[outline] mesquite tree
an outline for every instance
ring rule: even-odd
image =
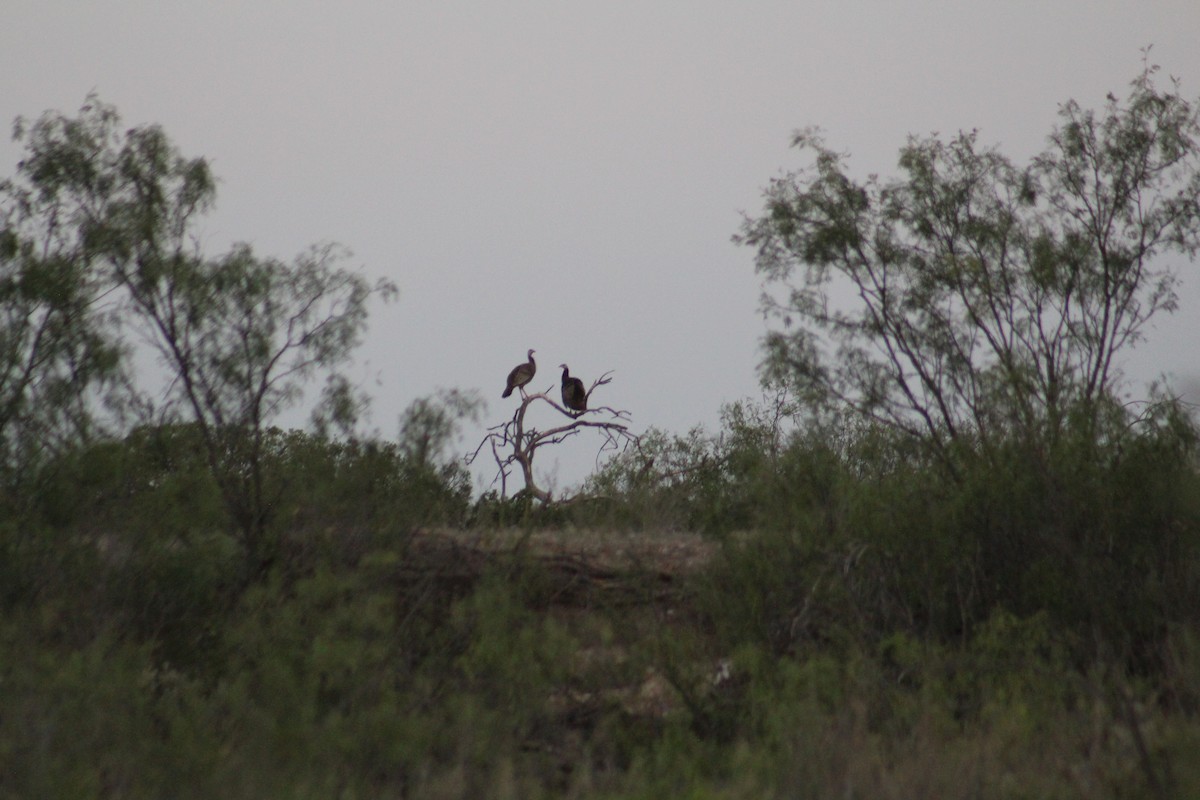
[[[204,158],[185,158],[157,125],[122,130],[116,110],[91,96],[76,118],[50,111],[31,124],[19,120],[15,132],[27,151],[15,179],[2,185],[9,199],[0,238],[0,261],[42,278],[18,281],[19,295],[48,309],[33,322],[47,330],[70,329],[34,368],[48,377],[34,387],[54,387],[56,375],[74,370],[76,384],[113,366],[121,349],[113,327],[98,322],[115,320],[153,348],[170,379],[158,397],[141,397],[140,408],[155,408],[159,424],[183,420],[197,426],[208,464],[253,565],[269,563],[272,549],[268,534],[272,498],[265,485],[265,435],[280,413],[298,403],[308,382],[324,376],[329,390],[324,397],[336,411],[357,408],[339,371],[365,331],[368,299],[377,294],[390,300],[396,289],[389,281],[371,282],[340,265],[347,253],[335,245],[316,246],[289,263],[258,256],[245,244],[216,259],[201,252],[194,226],[215,198],[215,182]],[[24,363],[35,361],[33,349],[26,345]]]
[[[86,119],[46,118],[30,126],[18,118],[13,137],[26,143],[27,154],[12,177],[0,181],[0,469],[6,490],[28,477],[45,458],[96,431],[101,400],[120,385],[122,348],[110,307],[98,301],[107,286],[85,232],[85,223],[99,206],[107,165],[97,163],[93,153],[108,143],[94,141],[100,128],[105,136],[115,121],[110,108],[87,106]]]
[[[1192,257],[1200,246],[1200,123],[1196,106],[1179,95],[1177,81],[1164,91],[1154,83],[1156,68],[1146,65],[1123,102],[1111,95],[1101,113],[1083,109],[1073,101],[1062,105],[1046,150],[1023,167],[980,143],[974,131],[944,141],[936,136],[910,139],[899,155],[900,178],[855,180],[847,171],[844,156],[828,148],[812,129],[796,134],[793,145],[813,155],[812,167],[785,175],[769,184],[762,216],[746,219],[736,241],[756,248],[756,269],[767,281],[763,311],[780,325],[766,337],[766,370],[788,382],[816,408],[849,410],[925,440],[948,462],[953,443],[992,441],[1012,433],[1053,441],[1072,418],[1092,425],[1120,383],[1117,355],[1141,338],[1149,319],[1176,306],[1176,272],[1168,254]]]

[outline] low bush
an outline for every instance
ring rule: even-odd
[[[772,454],[773,430],[753,436],[742,430],[711,440],[724,446],[718,457],[700,456],[695,465],[709,488],[692,492],[682,504],[692,518],[715,514],[723,522],[703,526],[722,536],[724,553],[701,592],[711,604],[714,624],[732,643],[751,639],[775,652],[789,652],[803,641],[880,640],[898,631],[946,642],[966,639],[997,612],[1029,617],[1044,613],[1069,643],[1078,664],[1115,659],[1137,670],[1156,670],[1166,632],[1173,625],[1195,625],[1200,604],[1200,488],[1194,424],[1177,404],[1162,403],[1135,421],[1114,409],[1101,436],[1082,428],[1053,442],[1011,440],[963,450],[951,474],[903,438],[860,426],[792,433]],[[678,486],[648,481],[625,508],[630,513],[655,493],[678,497]]]

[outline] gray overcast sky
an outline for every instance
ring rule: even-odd
[[[1042,147],[1062,100],[1099,108],[1109,90],[1121,95],[1141,67],[1139,48],[1153,43],[1152,61],[1182,80],[1186,96],[1200,97],[1200,4],[1196,0],[1003,2],[542,2],[217,2],[7,0],[0,28],[0,121],[53,108],[74,113],[91,89],[119,109],[126,124],[159,123],[188,156],[207,156],[221,181],[217,207],[202,230],[211,254],[247,240],[262,254],[289,258],[315,241],[337,240],[354,250],[353,263],[400,284],[400,302],[375,309],[357,372],[374,398],[373,425],[394,437],[400,412],[412,399],[442,387],[479,388],[489,402],[488,423],[506,419],[515,401],[499,399],[505,376],[531,346],[539,351],[538,388],[555,384],[563,360],[585,379],[614,368],[614,381],[595,399],[631,410],[636,430],[652,425],[681,433],[699,422],[714,430],[720,404],[758,393],[759,290],[750,250],[731,245],[742,211],[754,213],[768,179],[801,163],[787,143],[794,129],[819,124],[831,146],[852,153],[852,169],[889,174],[906,135],[979,128],[980,138],[1022,162]],[[1194,380],[1200,289],[1187,269],[1182,309],[1159,325],[1129,373],[1142,380],[1165,370]],[[577,481],[590,467],[596,443],[578,436],[543,471],[558,469],[558,488]],[[12,174],[19,151],[6,139],[0,146],[0,174]]]

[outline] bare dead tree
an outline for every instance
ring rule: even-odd
[[[467,456],[466,462],[469,466],[486,450],[490,450],[498,467],[496,481],[500,482],[501,496],[507,496],[508,480],[514,469],[519,468],[524,481],[524,487],[520,492],[545,504],[553,501],[551,493],[537,485],[533,470],[536,453],[542,447],[558,444],[588,429],[597,431],[601,438],[597,459],[605,453],[621,451],[638,443],[638,437],[628,430],[629,412],[607,406],[590,407],[583,411],[572,411],[552,398],[553,385],[542,392],[524,395],[510,420],[490,428],[474,452]],[[545,430],[539,430],[526,424],[526,413],[535,402],[543,402],[571,421]],[[593,391],[611,382],[611,370],[593,382],[586,395],[589,402]]]

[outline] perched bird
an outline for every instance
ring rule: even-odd
[[[514,388],[519,388],[524,393],[523,387],[532,380],[536,372],[536,365],[533,355],[536,350],[530,349],[528,352],[528,361],[518,365],[511,370],[508,376],[506,388],[502,395],[505,398],[509,397]]]
[[[587,410],[587,394],[582,381],[575,377],[571,377],[566,363],[558,365],[563,369],[561,389],[563,403],[568,409],[580,412]]]

